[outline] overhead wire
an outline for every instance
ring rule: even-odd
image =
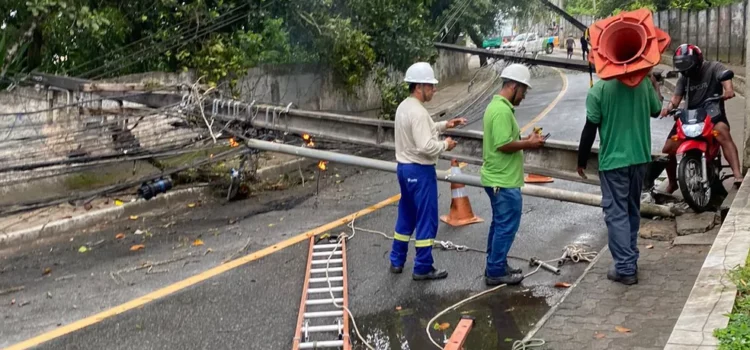
[[[137,40],[108,52],[107,55],[98,56],[68,69],[69,73],[74,73],[82,68],[114,54],[122,52],[148,40],[153,39],[158,35],[154,32]],[[195,29],[192,27],[185,27],[178,30],[181,32],[172,34],[172,36],[179,35],[184,35]],[[195,18],[187,17],[186,19],[173,26],[179,28],[186,24],[188,24]],[[246,6],[248,3],[243,3],[235,8],[228,11],[228,13],[238,10]],[[158,4],[155,0],[154,5]],[[222,17],[220,16],[212,20]],[[76,75],[75,73],[70,75]]]
[[[145,49],[131,55],[91,70],[81,75],[83,77],[90,77],[95,81],[111,73],[120,71],[126,68],[166,51],[187,45],[189,43],[215,31],[235,23],[247,16],[241,13],[222,22],[216,23],[208,27],[202,29],[190,38],[173,44],[167,48],[162,47],[157,49],[153,48]],[[107,71],[106,69],[111,68],[115,63],[119,64],[130,61],[130,62],[124,65],[120,66],[116,69]],[[105,71],[92,77],[93,73],[103,71]],[[164,44],[169,45],[169,43]]]

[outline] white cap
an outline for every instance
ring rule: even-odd
[[[514,81],[526,85],[531,90],[530,78],[531,80],[530,72],[527,66],[520,64],[511,64],[504,69],[501,74],[501,78]]]
[[[418,62],[409,67],[405,74],[405,78],[404,81],[408,83],[438,84],[438,80],[436,80],[432,67],[426,62]]]

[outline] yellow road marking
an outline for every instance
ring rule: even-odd
[[[36,346],[48,341],[81,329],[132,309],[140,307],[150,302],[164,297],[250,262],[266,256],[285,248],[348,223],[354,219],[374,212],[398,201],[402,195],[398,194],[369,207],[301,234],[237,259],[225,263],[150,293],[94,315],[55,329],[11,346],[4,350],[12,350],[25,349]]]
[[[95,324],[130,310],[141,307],[150,302],[170,295],[235,268],[269,255],[314,236],[322,234],[337,227],[344,225],[361,216],[367,215],[394,203],[400,200],[402,194],[398,194],[369,207],[316,228],[240,258],[235,259],[195,275],[99,313],[74,322],[10,346],[3,350],[14,350],[27,349]],[[521,129],[522,133],[545,117],[563,97],[567,90],[568,85],[567,78],[563,72],[556,69],[563,79],[563,86],[561,91],[555,99],[539,114]],[[458,167],[464,168],[468,163],[461,162]]]
[[[541,112],[528,123],[520,129],[521,133],[525,133],[526,131],[544,118],[556,105],[563,97],[567,91],[568,87],[568,83],[567,76],[560,70],[556,68],[551,68],[558,72],[562,78],[563,84],[562,88],[560,92],[552,102]]]

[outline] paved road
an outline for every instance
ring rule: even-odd
[[[230,204],[208,202],[189,210],[183,206],[155,211],[136,220],[107,223],[69,241],[67,236],[23,250],[2,252],[1,290],[7,286],[26,285],[25,291],[0,296],[0,305],[11,305],[0,319],[0,346],[7,346],[46,331],[62,329],[65,334],[40,345],[40,349],[217,349],[221,348],[290,349],[301,292],[307,246],[304,241],[136,308],[117,310],[117,314],[82,329],[71,331],[58,327],[115,306],[218,265],[229,256],[253,252],[389,198],[398,193],[395,175],[335,166],[324,174],[320,193],[314,197],[315,187],[309,180],[304,188],[295,187]],[[349,244],[350,307],[364,336],[379,349],[426,349],[430,347],[424,328],[427,321],[444,308],[485,288],[482,278],[484,254],[468,252],[435,251],[436,263],[451,273],[447,280],[427,283],[412,282],[408,273],[398,276],[387,273],[390,242],[376,235],[359,230]],[[555,281],[572,282],[581,274],[586,265],[566,266],[559,277],[542,272],[527,279],[522,286],[508,288],[447,314],[438,321],[455,324],[462,313],[476,316],[478,323],[467,346],[472,349],[511,348],[506,339],[518,339],[560,298],[562,291],[553,287]],[[523,221],[511,254],[522,257],[556,258],[566,244],[585,244],[597,252],[607,242],[600,209],[525,196]],[[568,88],[560,102],[539,124],[556,139],[576,141],[583,123],[588,75],[569,72],[566,76]],[[561,75],[553,71],[535,78],[534,87],[517,111],[519,125],[526,125],[558,95],[563,84]],[[456,229],[442,224],[437,238],[484,249],[488,222]],[[355,221],[356,226],[391,233],[397,209],[395,203]],[[486,220],[490,218],[489,202],[482,189],[467,189],[475,213]],[[559,180],[547,186],[597,193],[598,188]],[[450,205],[449,184],[440,184],[440,214],[446,214]],[[78,253],[77,248],[86,241],[97,242],[105,240],[90,253]],[[472,119],[482,114],[486,100],[465,112]],[[181,259],[149,269],[133,270],[143,263],[164,261]],[[146,239],[147,250],[131,253],[127,247]],[[148,229],[150,237],[131,235],[136,228]],[[112,240],[116,232],[130,233],[124,241]],[[197,237],[204,241],[204,246],[190,246]],[[43,277],[42,270],[50,265],[54,272]],[[478,168],[470,166],[463,171],[476,174]],[[123,280],[110,273],[122,269]],[[482,128],[478,121],[468,127]],[[54,280],[75,274],[73,278]],[[334,231],[348,231],[345,226]]]

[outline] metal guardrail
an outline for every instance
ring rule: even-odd
[[[255,128],[269,129],[301,135],[308,134],[318,138],[381,148],[391,150],[395,149],[394,122],[390,121],[323,112],[302,110],[263,104],[249,104],[234,100],[222,99],[210,99],[205,102],[204,112],[208,116],[227,122],[231,121],[245,123]],[[543,148],[524,151],[525,166],[526,172],[594,185],[599,185],[598,170],[598,150],[595,146],[588,162],[586,172],[588,179],[581,179],[577,173],[578,144],[573,142],[548,140]],[[441,159],[454,159],[471,164],[482,165],[482,132],[462,129],[453,129],[443,133],[457,141],[457,147],[450,152],[442,153]],[[150,107],[157,108],[176,104],[183,100],[183,96],[173,93],[140,93],[125,97],[121,94],[109,92],[101,95],[117,96],[120,100],[143,104]],[[91,81],[79,79],[38,74],[33,76],[33,80],[42,84],[57,86],[75,91]],[[652,160],[664,156],[663,154],[652,154]]]

